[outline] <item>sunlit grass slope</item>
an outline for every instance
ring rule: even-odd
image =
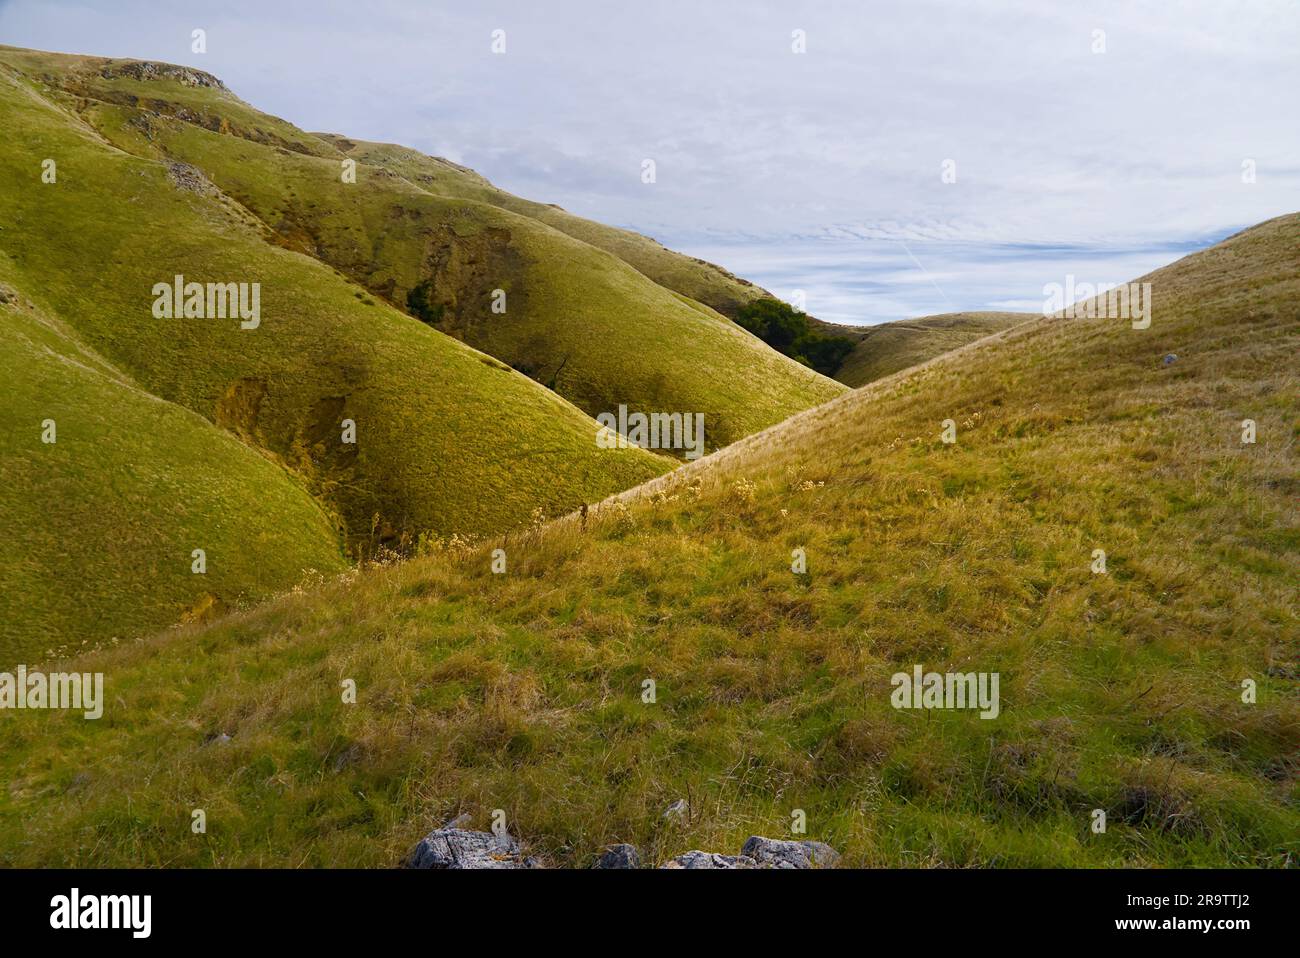
[[[358,161],[384,168],[433,194],[486,203],[530,217],[620,258],[657,283],[733,318],[739,307],[771,293],[712,264],[668,249],[648,237],[581,218],[553,205],[523,199],[495,187],[481,175],[458,164],[399,145],[363,141],[332,134],[318,134]],[[1029,314],[1002,312],[967,312],[922,317],[869,327],[855,327],[813,320],[814,329],[827,335],[844,336],[857,340],[857,347],[833,378],[855,388],[1031,318]]]
[[[338,163],[212,133],[192,124],[172,123],[155,132],[155,141],[169,154],[203,166],[223,188],[273,223],[288,244],[301,241],[304,250],[337,267],[378,295],[404,305],[409,288],[432,276],[434,300],[444,312],[436,327],[522,371],[592,415],[617,409],[704,412],[709,448],[725,445],[843,391],[840,385],[780,355],[719,314],[688,301],[651,282],[618,258],[532,220],[483,203],[445,199],[380,170],[359,166],[357,185],[341,182]],[[504,313],[491,312],[496,289],[505,292]]]
[[[864,327],[851,327],[835,324],[817,323],[814,328],[835,335],[856,339],[855,347],[835,374],[837,380],[854,388],[922,363],[980,338],[1032,319],[1031,314],[1006,312],[967,312],[920,317]]]
[[[668,249],[649,237],[575,216],[559,207],[520,198],[498,188],[477,173],[455,163],[398,145],[361,141],[337,135],[320,134],[349,155],[361,161],[390,170],[431,193],[486,203],[539,221],[588,244],[612,253],[657,283],[731,317],[743,305],[766,294],[763,289],[713,264]]]
[[[0,408],[0,592],[0,671],[63,650],[151,633],[186,616],[199,617],[291,588],[302,580],[305,569],[331,574],[345,567],[334,524],[304,488],[284,470],[196,414],[150,396],[76,341],[67,328],[36,305],[17,281],[12,265],[0,254],[0,318],[5,338],[0,363],[6,398]],[[203,549],[206,572],[194,574],[192,552]]]
[[[465,810],[480,828],[501,808],[512,831],[552,864],[587,865],[604,842],[635,841],[655,861],[691,848],[734,851],[749,833],[785,834],[795,808],[807,812],[808,837],[831,842],[851,865],[1288,865],[1300,854],[1300,700],[1297,696],[1297,350],[1300,346],[1300,217],[1288,215],[1155,273],[1152,327],[1134,331],[1125,320],[1037,320],[857,391],[654,482],[582,519],[365,573],[139,647],[80,658],[77,668],[105,670],[112,705],[98,724],[67,715],[24,716],[0,724],[0,858],[6,864],[393,865],[429,827]],[[1000,715],[892,709],[890,676],[915,667],[1000,674]],[[693,810],[686,820],[662,817],[666,806],[685,797]],[[507,573],[490,572],[491,547],[506,549]],[[207,835],[190,832],[192,809],[207,811]],[[790,571],[795,548],[807,550],[807,574]],[[1243,419],[1257,423],[1257,443],[1241,443]],[[956,444],[939,440],[944,419],[956,422]],[[356,705],[340,701],[345,679],[356,681]],[[1106,574],[1091,572],[1095,549],[1107,552]],[[1092,832],[1095,809],[1107,813],[1106,832]],[[1256,701],[1242,702],[1243,680],[1255,682]]]
[[[29,286],[80,338],[147,392],[190,409],[281,462],[344,522],[349,545],[368,548],[425,533],[486,533],[527,523],[537,510],[553,516],[665,471],[667,460],[640,450],[600,450],[595,443],[596,424],[572,405],[501,364],[380,301],[320,262],[276,244],[261,222],[190,167],[132,155],[111,145],[71,111],[94,106],[45,81],[79,89],[80,79],[130,67],[5,49],[0,52],[0,99],[8,145],[0,154],[0,183],[4,193],[0,242]],[[189,281],[260,283],[262,320],[256,329],[241,329],[238,318],[154,318],[152,289],[179,274]],[[220,90],[171,79],[121,80],[134,89],[172,85],[216,95]],[[44,184],[41,178],[43,159],[57,162],[57,182]],[[245,108],[231,113],[237,126],[261,121]],[[344,420],[355,422],[356,443],[343,442]],[[289,134],[276,128],[259,136],[285,143]]]
[[[120,148],[134,155],[193,166],[266,225],[271,242],[331,265],[378,299],[406,310],[409,290],[428,280],[440,330],[506,363],[593,415],[627,405],[631,410],[704,413],[708,447],[715,449],[843,392],[841,385],[777,353],[711,309],[651,280],[623,258],[536,218],[465,191],[435,192],[384,167],[358,162],[353,183],[343,181],[344,154],[331,142],[251,109],[209,77],[179,68],[115,61],[10,51],[6,57],[34,76],[47,75],[57,99]],[[724,278],[723,272],[664,250],[662,256],[688,271]],[[600,236],[622,232],[589,225]]]

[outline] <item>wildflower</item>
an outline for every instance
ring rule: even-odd
[[[754,483],[744,478],[740,478],[733,483],[732,490],[733,494],[743,503],[750,504],[754,501],[756,487]]]

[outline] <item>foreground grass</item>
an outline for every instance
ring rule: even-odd
[[[502,808],[512,831],[551,864],[586,866],[604,842],[635,841],[656,861],[693,847],[733,852],[749,833],[786,834],[793,809],[807,812],[808,834],[840,848],[848,865],[985,866],[1290,866],[1300,851],[1300,707],[1297,680],[1296,354],[1300,341],[1300,216],[1275,220],[1154,274],[1154,324],[1142,332],[1121,321],[1038,321],[830,403],[606,504],[593,514],[470,547],[445,544],[423,559],[349,575],[224,620],[78,660],[75,667],[107,673],[108,705],[99,723],[61,714],[11,713],[0,725],[0,858],[6,865],[393,865],[428,828],[466,811],[481,828]],[[912,668],[1001,673],[1001,715],[892,709],[890,675]],[[694,809],[686,822],[661,817],[680,797]],[[1258,422],[1258,443],[1241,444],[1241,419]],[[1107,550],[1108,574],[1089,571],[1094,548]],[[490,548],[506,551],[508,572],[492,574]],[[808,552],[807,575],[789,570],[796,546]],[[957,421],[956,445],[938,440],[942,420]],[[207,811],[207,834],[190,832],[194,808]],[[342,703],[340,682],[356,681],[357,704]],[[1095,808],[1109,816],[1104,835],[1089,830]],[[1257,702],[1242,702],[1242,679],[1257,683]],[[642,702],[644,680],[656,681],[657,702]]]

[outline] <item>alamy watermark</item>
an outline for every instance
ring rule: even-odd
[[[1074,274],[1067,274],[1065,284],[1049,283],[1043,286],[1043,314],[1050,317],[1061,312],[1064,318],[1109,319],[1131,320],[1133,329],[1147,329],[1151,322],[1151,283],[1107,284],[1076,283]]]
[[[152,309],[154,317],[160,319],[188,318],[213,319],[239,318],[241,329],[256,329],[260,324],[260,283],[233,282],[217,283],[186,282],[183,275],[176,274],[172,283],[161,282],[154,285],[151,291],[155,298]]]
[[[82,894],[79,888],[73,887],[68,895],[56,895],[51,900],[50,928],[58,930],[98,929],[103,930],[130,930],[134,939],[150,938],[151,931],[151,895],[104,895]]]
[[[626,404],[619,404],[617,414],[609,412],[597,414],[596,419],[601,428],[596,431],[597,448],[607,449],[634,446],[651,449],[683,450],[685,460],[699,459],[704,453],[704,413],[655,413],[629,412]]]
[[[25,665],[18,665],[16,673],[0,672],[0,709],[65,709],[82,710],[86,720],[100,719],[103,712],[103,673],[47,673],[36,671],[29,672]]]
[[[948,673],[924,672],[921,665],[915,665],[911,675],[904,672],[895,673],[890,680],[895,689],[891,694],[891,703],[895,709],[980,709],[980,719],[996,719],[1000,712],[999,673]]]

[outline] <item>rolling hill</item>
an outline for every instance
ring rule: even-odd
[[[0,317],[7,341],[0,360],[7,396],[0,413],[0,438],[5,452],[0,484],[0,622],[0,669],[27,657],[69,654],[95,643],[134,638],[182,618],[209,615],[241,602],[265,598],[300,583],[305,570],[334,575],[345,567],[333,520],[289,474],[196,414],[154,398],[78,342],[69,330],[15,286],[12,265],[0,254]],[[203,549],[205,572],[193,573],[193,550]]]
[[[842,392],[842,386],[773,351],[707,306],[658,284],[623,259],[583,240],[624,234],[593,224],[567,232],[511,208],[547,210],[537,204],[488,202],[465,190],[433,192],[389,169],[344,154],[333,140],[312,135],[244,104],[213,77],[188,68],[11,51],[4,58],[49,86],[50,94],[120,150],[167,165],[193,169],[267,228],[271,242],[327,264],[380,301],[407,311],[411,290],[423,286],[429,303],[425,322],[531,377],[592,416],[627,405],[631,410],[704,413],[709,449],[718,448]],[[740,286],[718,270],[664,251],[659,258],[709,275],[711,282]],[[658,245],[628,233],[620,252]],[[344,162],[352,163],[355,182],[345,178]]]
[[[476,172],[442,158],[430,156],[403,146],[356,140],[334,134],[319,134],[352,158],[390,171],[434,194],[488,204],[531,218],[583,242],[613,254],[661,286],[678,293],[732,318],[739,306],[769,294],[761,288],[713,264],[668,249],[649,237],[578,217],[553,204],[544,204],[518,197],[497,188]]]
[[[781,833],[803,809],[809,837],[831,842],[849,865],[972,866],[1288,866],[1300,851],[1300,715],[1296,589],[1300,576],[1295,358],[1300,342],[1300,214],[1269,221],[1152,274],[1153,323],[1136,331],[1127,320],[1038,318],[857,390],[603,503],[594,513],[375,570],[125,649],[104,650],[66,664],[107,673],[113,706],[98,723],[63,714],[0,724],[0,861],[7,865],[394,865],[428,828],[464,811],[481,827],[501,808],[511,831],[550,864],[586,865],[604,842],[634,841],[655,861],[692,848],[737,848],[746,835]],[[891,676],[917,668],[1000,675],[1000,712],[989,721],[968,710],[905,710],[891,707]],[[490,572],[490,548],[510,556],[507,575]],[[192,809],[206,809],[208,833],[190,833]],[[340,701],[340,682],[356,682],[356,704]],[[682,798],[690,814],[665,819],[664,808]]]
[[[934,315],[862,327],[856,327],[813,321],[814,328],[825,334],[855,339],[854,348],[834,375],[837,380],[854,389],[901,370],[916,366],[977,339],[1009,328],[1032,318],[1030,314],[1007,312],[967,312]]]
[[[426,191],[451,198],[486,203],[535,219],[583,242],[612,253],[661,286],[681,294],[734,320],[740,308],[759,299],[771,297],[769,292],[710,263],[672,251],[646,236],[577,217],[556,206],[522,199],[499,189],[471,169],[398,145],[361,141],[333,134],[318,134],[358,161],[390,171]],[[1005,312],[968,312],[921,317],[868,327],[848,326],[809,318],[814,332],[854,340],[856,347],[832,378],[853,388],[924,361],[1032,317],[1028,314]]]
[[[0,483],[22,508],[7,513],[0,563],[18,574],[0,644],[11,655],[48,649],[52,630],[71,642],[125,638],[169,624],[196,603],[218,606],[291,586],[308,570],[334,570],[343,552],[364,558],[385,547],[412,551],[418,542],[495,533],[570,510],[672,468],[672,460],[640,449],[598,449],[595,421],[554,392],[374,297],[334,269],[283,244],[261,221],[191,165],[124,152],[85,119],[118,108],[69,92],[84,77],[107,75],[152,92],[168,85],[217,90],[205,73],[161,65],[48,55],[3,48],[0,52],[0,109],[9,143],[0,160],[0,252],[14,301],[35,305],[5,309],[14,395],[0,466]],[[78,397],[119,398],[125,412],[117,435],[103,437],[113,407],[93,402],[83,425],[95,443],[66,443],[44,461],[63,471],[61,479],[42,472],[32,446],[51,407],[68,415]],[[177,544],[181,536],[219,543],[250,542],[246,564],[221,566],[200,583],[187,564],[148,550]],[[127,514],[131,455],[143,455],[135,482],[158,476],[157,501],[139,505],[125,543],[114,542],[112,519]],[[40,536],[27,531],[60,481],[77,494],[76,506]],[[200,283],[193,314],[160,306],[160,293],[179,283]],[[167,435],[135,435],[174,422],[184,468],[166,453]],[[211,498],[176,483],[212,473]],[[244,295],[249,317],[236,316],[226,293]],[[235,124],[254,121],[251,109],[232,114]],[[331,533],[328,549],[317,534],[322,521]],[[110,569],[120,544],[124,564]],[[51,354],[81,358],[51,363]],[[51,596],[56,581],[68,595]]]

